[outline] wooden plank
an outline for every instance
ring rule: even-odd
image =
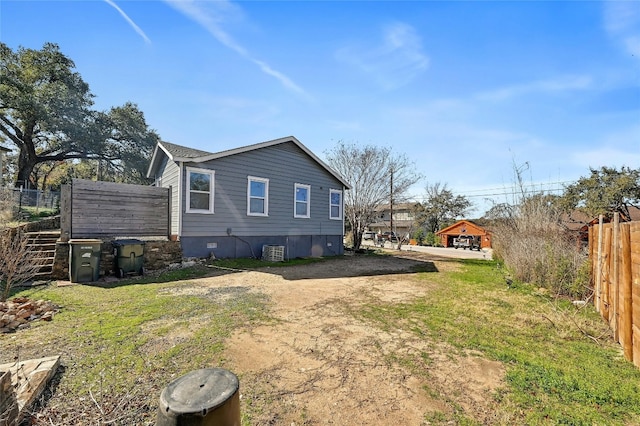
[[[621,256],[620,257],[620,285],[621,289],[620,300],[621,300],[620,313],[619,340],[623,348],[625,358],[629,361],[633,361],[633,328],[632,293],[633,285],[632,278],[631,261],[630,228],[627,224],[623,224],[620,228]]]
[[[596,269],[595,296],[594,300],[595,306],[597,311],[601,313],[602,303],[602,285],[603,245],[603,215],[600,215],[599,218],[598,233],[597,246]]]
[[[12,376],[10,371],[0,371],[0,426],[11,426],[17,424],[19,413],[18,405],[12,382]]]
[[[604,228],[604,239],[602,261],[603,265],[602,270],[601,306],[600,312],[602,316],[606,321],[610,322],[611,318],[610,313],[610,282],[611,260],[611,250],[612,228],[605,225]]]
[[[611,313],[610,324],[616,341],[620,343],[619,328],[620,318],[619,314],[620,296],[620,229],[619,214],[617,211],[614,215],[612,242],[612,255],[611,259],[612,263],[611,272],[611,304],[612,308]]]
[[[74,194],[73,198],[75,203],[91,206],[96,206],[105,205],[109,206],[114,205],[121,205],[125,206],[130,202],[134,202],[143,205],[159,206],[167,203],[167,194],[157,194],[152,197],[132,196],[118,196],[114,195],[108,196],[102,196],[98,197],[95,193],[90,196],[82,196]]]
[[[633,329],[633,361],[634,365],[640,367],[640,327],[634,324]]]
[[[130,192],[141,193],[157,193],[165,189],[160,187],[129,184],[99,181],[93,181],[81,179],[73,179],[72,182],[73,187],[79,190],[98,191],[132,193]]]
[[[46,385],[56,373],[60,363],[60,355],[50,357],[11,363],[0,365],[0,371],[8,371],[11,373],[12,385],[15,390],[16,398],[18,404],[19,418],[23,415],[26,409],[30,408],[35,401],[44,389]]]

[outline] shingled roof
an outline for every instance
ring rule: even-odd
[[[191,148],[167,142],[162,141],[157,145],[161,148],[169,155],[169,157],[175,160],[180,161],[180,159],[194,159],[205,156],[210,155],[212,153],[205,151]]]
[[[162,153],[166,155],[172,160],[176,162],[187,162],[200,163],[216,159],[225,157],[289,142],[297,146],[323,168],[341,182],[345,188],[350,189],[350,185],[336,172],[321,160],[312,152],[298,140],[293,136],[286,137],[240,147],[215,153],[212,153],[162,141],[157,144],[154,151],[146,177],[153,177],[153,170],[159,166]]]

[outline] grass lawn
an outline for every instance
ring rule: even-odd
[[[640,371],[624,359],[620,347],[613,342],[610,331],[591,306],[578,310],[567,300],[559,300],[533,286],[520,284],[508,289],[495,262],[465,260],[461,271],[437,275],[438,287],[428,298],[404,304],[366,306],[356,312],[363,320],[377,323],[380,328],[403,328],[431,340],[448,343],[461,354],[471,351],[482,353],[484,357],[502,362],[506,369],[507,386],[495,395],[497,406],[495,417],[500,424],[555,425],[619,425],[640,424]],[[466,418],[462,414],[455,419],[456,424],[476,424],[475,420]],[[434,425],[443,417],[437,415],[430,419]],[[433,274],[423,274],[425,280],[434,281]],[[447,417],[441,424],[449,424]]]
[[[234,330],[251,324],[270,323],[270,299],[245,287],[227,287],[198,291],[198,281],[207,275],[233,273],[232,268],[256,266],[250,263],[219,262],[229,270],[200,267],[166,273],[163,277],[144,277],[122,281],[110,286],[80,285],[27,289],[15,295],[50,300],[63,307],[51,323],[39,322],[14,334],[0,335],[0,362],[62,354],[64,369],[54,384],[49,401],[33,422],[39,424],[90,424],[110,421],[114,424],[155,424],[158,395],[168,382],[194,369],[212,366],[225,367],[224,342]],[[506,371],[505,386],[495,394],[495,424],[640,425],[640,371],[622,357],[621,349],[613,342],[606,326],[590,306],[578,310],[567,300],[557,300],[533,286],[518,284],[508,289],[499,267],[493,261],[459,261],[460,267],[443,272],[414,272],[413,277],[431,288],[428,296],[404,302],[374,302],[345,307],[345,312],[362,322],[384,330],[402,330],[430,341],[445,343],[459,354],[473,352],[502,363]],[[480,424],[459,410],[455,414],[435,413],[424,419],[432,424]],[[390,361],[412,366],[415,376],[424,376],[423,364],[429,362],[429,353],[423,353],[407,358],[391,357]],[[242,424],[251,425],[250,416],[245,415]]]

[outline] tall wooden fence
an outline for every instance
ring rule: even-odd
[[[590,227],[589,232],[589,246],[594,288],[594,302],[596,309],[609,324],[614,333],[615,338],[622,346],[625,358],[640,368],[640,221],[620,223],[616,215],[613,222],[604,225],[600,219],[600,224]]]
[[[147,186],[73,179],[72,184],[63,186],[61,193],[61,238],[64,240],[72,238],[107,238],[120,236],[141,237],[169,236],[170,212],[170,193],[168,188],[163,188]]]

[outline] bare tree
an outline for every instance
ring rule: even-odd
[[[394,154],[390,148],[381,148],[376,146],[347,143],[340,141],[333,150],[325,153],[328,163],[351,185],[351,189],[345,193],[345,214],[353,239],[354,249],[359,249],[361,244],[364,231],[370,224],[376,221],[376,212],[379,207],[385,204],[393,204],[403,201],[410,186],[416,183],[421,177],[415,170],[414,166],[405,155]]]

